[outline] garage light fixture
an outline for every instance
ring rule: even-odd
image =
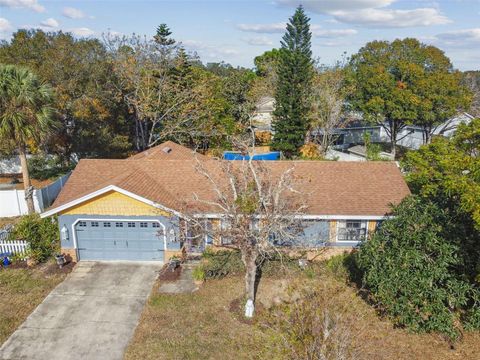
[[[61,230],[61,237],[62,241],[69,241],[69,233],[68,228],[64,225]]]

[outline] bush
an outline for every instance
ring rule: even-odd
[[[21,219],[15,226],[9,238],[13,240],[25,240],[28,244],[28,255],[35,260],[42,263],[59,251],[59,234],[57,222],[49,218],[41,219],[38,214],[37,214],[23,216]]]
[[[438,331],[453,339],[458,338],[461,315],[468,311],[478,291],[459,270],[463,267],[459,246],[448,238],[448,231],[455,220],[450,218],[447,213],[431,203],[426,202],[416,197],[409,197],[393,210],[395,217],[385,221],[377,232],[370,240],[362,244],[356,258],[358,266],[363,274],[363,284],[370,293],[372,301],[398,325],[404,326],[416,332]],[[473,322],[475,316],[470,316]]]
[[[241,259],[240,251],[236,250],[229,250],[213,251],[208,249],[202,254],[203,262],[202,266],[206,279],[218,278],[222,278],[228,275],[233,275],[245,272],[244,264]]]
[[[58,156],[54,156],[42,154],[40,154],[28,159],[28,166],[29,172],[31,177],[38,180],[45,180],[49,179],[56,178],[65,174],[73,169],[74,165],[65,165]]]

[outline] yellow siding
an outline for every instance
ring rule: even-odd
[[[114,191],[112,191],[86,201],[61,213],[67,215],[80,214],[103,215],[143,216],[170,216],[170,214],[166,212],[125,195]]]
[[[369,239],[371,235],[375,232],[377,224],[377,221],[369,221],[368,224],[368,237]]]
[[[331,220],[329,226],[330,224],[330,242],[336,242],[337,230],[337,221],[333,220]]]

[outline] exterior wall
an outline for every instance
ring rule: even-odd
[[[168,213],[125,195],[114,191],[112,191],[84,202],[63,212],[64,215],[78,215],[82,214],[101,215],[139,216],[162,216],[166,217],[170,215]]]

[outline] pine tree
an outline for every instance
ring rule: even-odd
[[[172,33],[167,25],[163,23],[158,26],[157,29],[156,35],[154,36],[154,40],[158,45],[163,46],[170,46],[176,43],[174,39],[169,37]]]
[[[299,6],[287,25],[286,32],[281,43],[280,59],[277,72],[278,78],[277,87],[275,96],[276,106],[273,125],[274,133],[272,148],[283,152],[288,159],[298,155],[300,147],[304,145],[305,137],[308,128],[309,100],[309,91],[313,74],[313,65],[311,47],[311,35],[309,23],[310,19],[306,16],[302,6]]]

